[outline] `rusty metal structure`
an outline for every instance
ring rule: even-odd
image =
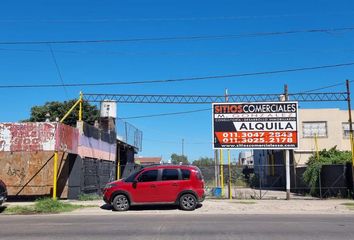
[[[70,195],[70,187],[80,187],[80,181],[78,186],[70,185],[70,180],[80,176],[77,170],[73,176],[72,172],[76,162],[81,162],[88,159],[97,159],[111,164],[114,171],[116,156],[116,133],[108,134],[97,129],[94,133],[89,125],[82,122],[75,128],[56,122],[42,122],[38,123],[0,123],[0,175],[8,187],[8,192],[10,196],[45,195],[51,195],[53,191],[53,166],[54,156],[57,151],[58,155],[57,188],[57,197],[66,198]]]

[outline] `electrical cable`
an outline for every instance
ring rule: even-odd
[[[106,18],[74,19],[0,19],[0,23],[93,23],[116,22],[146,22],[153,21],[151,22],[162,21],[198,21],[221,20],[236,20],[259,19],[277,18],[300,17],[313,17],[313,14],[280,14],[278,15],[255,15],[233,16],[226,16],[204,17],[186,17],[164,18]],[[321,16],[346,15],[353,14],[353,12],[331,12],[327,13],[320,13]]]
[[[298,92],[300,93],[295,93],[298,94],[305,93],[309,93],[318,91],[326,89],[335,87],[344,85],[347,83],[343,82],[341,83],[339,83],[331,85],[321,87],[309,90]],[[354,80],[351,80],[349,81],[350,83],[354,81]]]
[[[191,51],[177,52],[141,52],[114,51],[94,51],[86,50],[82,51],[74,50],[60,50],[56,49],[55,53],[72,54],[81,54],[92,55],[127,56],[204,56],[242,56],[243,54],[262,55],[291,54],[295,53],[299,53],[300,49],[295,49],[280,51],[270,51],[244,52],[234,52],[228,51],[224,52],[220,51],[199,51],[195,52]],[[44,53],[48,52],[47,50],[22,48],[0,48],[0,51],[7,52],[16,52],[39,53]],[[304,51],[304,53],[343,53],[354,52],[354,49],[327,49],[315,50],[313,49]]]
[[[285,31],[267,32],[260,32],[237,34],[211,35],[180,36],[166,37],[137,38],[117,39],[108,39],[86,40],[63,40],[39,41],[4,41],[0,42],[0,45],[30,45],[53,44],[80,44],[103,43],[113,43],[136,42],[142,42],[165,41],[190,40],[208,40],[229,39],[247,37],[257,37],[270,36],[285,35],[303,33],[326,33],[348,31],[353,31],[354,27],[344,27],[340,28],[330,28],[316,29],[294,30]]]
[[[49,50],[50,48],[51,55],[57,71],[58,75],[63,87],[64,91],[66,95],[67,99],[69,99],[68,93],[63,80],[61,72],[56,59],[54,52],[51,45],[49,44],[48,43]]]
[[[149,115],[145,115],[135,116],[119,118],[122,120],[133,119],[148,118],[153,117],[168,116],[175,115],[186,114],[200,112],[204,111],[208,111],[213,110],[210,108],[205,108],[201,109],[187,111],[175,112],[167,113],[153,114]]]
[[[43,88],[64,87],[62,86],[69,87],[96,86],[126,85],[148,84],[159,83],[169,83],[174,82],[193,81],[228,78],[233,78],[253,76],[266,75],[270,75],[274,74],[294,72],[314,70],[332,68],[352,66],[354,65],[354,62],[350,62],[348,63],[342,63],[329,65],[325,65],[309,67],[295,68],[278,70],[258,72],[253,72],[237,74],[219,75],[199,77],[180,78],[174,79],[157,80],[135,81],[118,82],[86,83],[82,83],[60,84],[35,84],[13,85],[0,85],[0,88],[4,89],[5,88]]]
[[[144,138],[144,141],[153,142],[161,143],[172,144],[181,144],[180,142],[174,141],[165,141],[152,139],[146,138]],[[192,145],[199,145],[208,144],[212,144],[211,140],[210,142],[191,142],[185,141],[184,144],[187,145],[191,144]]]

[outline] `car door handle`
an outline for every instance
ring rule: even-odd
[[[173,183],[172,186],[178,186],[178,184],[177,183]]]
[[[156,188],[156,185],[150,185],[151,188]]]

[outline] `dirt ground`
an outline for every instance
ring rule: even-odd
[[[230,200],[206,199],[199,208],[192,212],[188,212],[182,211],[175,207],[171,206],[161,206],[133,207],[132,210],[123,214],[146,213],[181,214],[354,214],[354,206],[350,207],[343,205],[345,203],[350,203],[354,205],[354,200],[338,200],[334,199],[328,200],[251,200]],[[70,214],[111,214],[112,212],[111,208],[102,201],[76,202],[75,200],[74,204],[85,204],[93,206],[95,205],[98,207],[93,207],[77,210]]]
[[[212,200],[208,200],[200,210],[202,212],[218,213],[223,212],[223,213],[242,214],[285,214],[283,213],[292,214],[337,214],[339,213],[354,214],[354,210],[349,209],[347,206],[341,205],[344,203],[352,202],[354,205],[354,201],[350,200],[280,200]]]

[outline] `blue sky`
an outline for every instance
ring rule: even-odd
[[[0,9],[0,42],[11,41],[80,40],[208,35],[216,35],[348,27],[354,27],[354,2],[350,0],[324,0],[302,1],[279,0],[217,1],[170,0],[130,1],[107,0],[95,1],[39,1],[9,1],[3,0]],[[304,33],[289,35],[210,40],[113,43],[104,44],[52,45],[64,82],[75,83],[151,80],[264,71],[350,62],[354,62],[354,31],[331,33]],[[43,104],[47,101],[60,101],[77,97],[80,90],[87,93],[175,94],[205,94],[222,95],[227,87],[230,94],[263,93],[281,93],[285,84],[289,84],[289,92],[298,92],[342,82],[346,79],[354,79],[353,66],[340,68],[282,74],[212,80],[158,84],[71,88],[39,89],[0,89],[0,122],[17,121],[28,117],[31,106]],[[134,119],[128,121],[144,132],[143,151],[138,155],[149,156],[162,156],[166,161],[172,153],[181,153],[181,140],[185,139],[185,153],[190,160],[213,155],[211,147],[211,112],[201,112],[184,115]],[[48,45],[0,45],[0,85],[13,84],[61,84]],[[150,105],[118,104],[118,117],[193,110],[208,107],[204,105]],[[300,107],[345,107],[345,103],[327,103],[323,104],[300,104]],[[328,91],[345,90],[343,85]],[[235,150],[232,157],[238,157]]]

